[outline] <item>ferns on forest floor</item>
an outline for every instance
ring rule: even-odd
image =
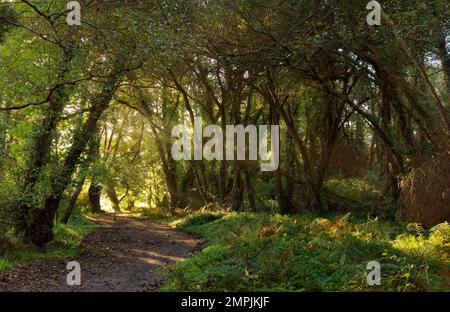
[[[318,218],[312,215],[292,217],[276,215],[272,216],[261,214],[233,213],[221,215],[216,218],[207,213],[200,213],[172,223],[173,226],[204,235],[209,240],[209,244],[202,252],[171,268],[165,273],[167,280],[163,290],[244,291],[269,290],[280,291],[406,291],[449,290],[445,277],[445,269],[449,267],[450,227],[447,223],[440,224],[428,232],[422,229],[420,233],[416,231],[409,231],[418,226],[407,227],[370,218],[365,220],[346,214]],[[382,268],[382,285],[373,287],[367,285],[366,278],[368,272],[366,266],[368,261],[380,261]]]

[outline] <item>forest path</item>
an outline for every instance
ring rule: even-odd
[[[62,291],[66,292],[81,291],[97,291],[101,292],[122,291],[134,292],[151,291],[158,291],[162,281],[155,270],[185,259],[190,253],[201,250],[204,240],[192,234],[172,229],[168,225],[126,216],[119,216],[117,222],[113,222],[113,216],[105,214],[97,217],[93,221],[102,225],[86,236],[82,243],[79,255],[73,259],[49,259],[33,261],[8,271],[0,273],[0,291]],[[66,280],[69,272],[66,267],[68,261],[79,261],[81,268],[81,286],[68,286]]]

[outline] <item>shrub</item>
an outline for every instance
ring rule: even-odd
[[[401,191],[399,201],[399,207],[398,216],[402,221],[420,223],[427,227],[431,227],[445,221],[450,221],[450,151],[437,158],[426,162],[419,168],[412,170],[410,174],[401,181],[400,186]]]

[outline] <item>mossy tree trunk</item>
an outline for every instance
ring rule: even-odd
[[[30,221],[27,225],[25,233],[25,240],[30,242],[38,246],[42,246],[53,239],[53,221],[63,193],[69,182],[72,175],[75,170],[81,155],[92,136],[94,135],[97,124],[102,114],[108,106],[117,88],[117,77],[111,77],[109,81],[105,83],[100,93],[93,100],[92,107],[86,121],[76,132],[72,144],[64,162],[61,172],[54,180],[51,194],[46,197],[43,208],[31,210],[28,216]]]

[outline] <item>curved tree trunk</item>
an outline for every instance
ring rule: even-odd
[[[38,180],[39,175],[49,160],[53,140],[55,136],[55,129],[65,106],[69,99],[69,87],[64,85],[57,87],[51,96],[45,116],[41,123],[34,131],[30,141],[31,151],[31,155],[27,164],[27,173],[22,188],[24,196],[17,199],[16,207],[15,209],[18,213],[18,218],[15,225],[17,233],[27,233],[30,222],[33,223],[39,222],[40,218],[34,222],[33,218],[33,214],[39,214],[39,208],[31,206],[27,199],[27,195],[31,194]],[[69,70],[69,66],[73,56],[72,51],[67,50],[57,76],[58,81],[64,81]],[[24,234],[24,241],[27,243],[32,242],[28,234]]]
[[[61,221],[63,224],[67,224],[75,206],[77,200],[82,190],[84,184],[85,178],[83,178],[79,183],[76,188],[71,197],[69,203],[67,207],[64,215],[61,219]]]
[[[97,123],[102,114],[109,104],[115,92],[117,85],[117,77],[112,77],[103,87],[102,91],[93,99],[92,108],[86,121],[75,133],[72,144],[66,157],[61,173],[54,179],[52,192],[45,200],[43,208],[38,208],[31,211],[28,215],[29,221],[24,234],[25,241],[41,246],[49,242],[53,239],[53,234],[52,230],[55,215],[58,208],[63,193],[69,182],[72,175],[75,170],[81,155],[92,136],[95,134]]]

